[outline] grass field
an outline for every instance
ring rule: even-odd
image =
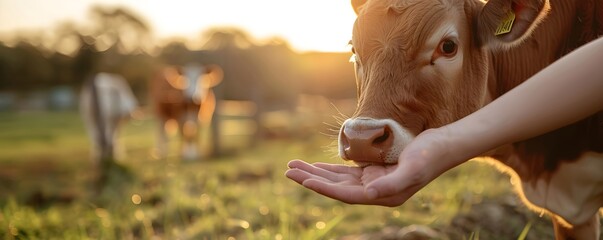
[[[528,212],[512,194],[509,179],[489,166],[480,163],[470,162],[447,173],[422,190],[402,206],[394,208],[348,205],[323,197],[299,186],[285,177],[286,164],[290,159],[301,158],[310,161],[342,162],[324,149],[332,140],[320,134],[306,136],[302,139],[290,138],[257,141],[253,148],[240,143],[246,141],[240,136],[225,136],[223,142],[228,154],[219,158],[207,158],[194,162],[183,162],[174,153],[166,160],[153,159],[151,150],[154,142],[154,122],[149,119],[139,120],[128,123],[121,134],[126,147],[127,156],[119,161],[127,169],[115,173],[108,189],[98,196],[91,189],[94,173],[89,157],[89,143],[77,113],[0,113],[0,238],[11,239],[401,239],[402,233],[415,229],[411,234],[425,234],[437,239],[552,239],[552,228],[548,222],[548,217]],[[176,151],[177,144],[173,142],[171,150]]]

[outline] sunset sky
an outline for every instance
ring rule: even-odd
[[[305,0],[301,1],[281,0],[164,0],[8,0],[0,0],[0,40],[12,34],[16,31],[51,31],[56,24],[67,21],[73,21],[80,23],[86,22],[90,6],[96,5],[111,6],[123,6],[129,8],[136,14],[147,21],[151,27],[154,35],[159,40],[174,37],[183,37],[189,39],[197,39],[203,30],[216,26],[233,26],[242,28],[259,40],[275,36],[286,39],[298,51],[349,51],[347,44],[351,36],[351,31],[355,16],[349,0]]]

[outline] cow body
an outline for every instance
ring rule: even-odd
[[[167,156],[168,148],[168,138],[165,127],[168,120],[175,120],[178,124],[179,131],[182,138],[182,149],[181,154],[184,159],[191,160],[198,158],[198,137],[200,125],[200,120],[205,121],[210,121],[215,107],[215,98],[211,88],[220,82],[223,74],[221,68],[215,65],[204,66],[195,64],[190,64],[183,67],[165,67],[158,73],[152,83],[151,96],[159,123],[157,146],[159,157],[164,158]]]
[[[101,161],[113,161],[116,157],[116,153],[115,148],[119,147],[117,143],[117,134],[120,126],[125,120],[129,119],[131,115],[137,107],[138,103],[125,79],[118,75],[101,72],[89,79],[84,85],[81,91],[80,98],[80,112],[92,144],[92,151],[94,163],[97,164]]]
[[[377,163],[395,163],[400,152],[413,137],[426,129],[439,127],[468,115],[521,83],[565,54],[603,34],[603,4],[598,1],[531,1],[491,0],[487,3],[473,0],[412,1],[400,0],[369,1],[354,1],[358,16],[354,29],[353,45],[355,54],[359,103],[353,117],[345,121],[339,134],[340,156],[345,159],[354,160],[361,165]],[[597,212],[603,203],[603,111],[577,123],[537,137],[498,148],[483,154],[497,160],[510,169],[511,176],[520,178],[519,193],[532,208],[545,210],[552,213],[558,238],[597,238],[599,225]],[[494,35],[496,28],[511,10],[517,17],[510,33]]]
[[[603,125],[603,111],[580,122],[528,140],[515,143],[509,148],[501,148],[489,154],[512,169],[521,180],[521,191],[532,207],[538,211],[543,208],[553,213],[573,225],[581,225],[591,220],[603,203],[603,174],[599,174],[603,169]],[[568,52],[592,40],[601,31],[586,23],[582,23],[580,19],[591,19],[602,11],[596,12],[597,6],[591,1],[551,1],[551,10],[544,21],[524,43],[505,52],[497,51],[489,58],[492,70],[488,80],[489,94],[493,99],[510,90]],[[592,173],[588,169],[598,170],[599,173]],[[600,3],[598,9],[603,7]]]

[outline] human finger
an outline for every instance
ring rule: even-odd
[[[338,168],[334,166],[327,167],[326,169],[321,167],[327,166],[329,164],[309,164],[303,161],[299,160],[294,160],[288,163],[290,168],[295,169],[299,169],[309,173],[313,175],[319,176],[334,182],[338,182],[347,181],[359,178],[359,176],[353,174],[345,173],[344,169],[350,166],[342,166]],[[336,169],[341,172],[332,171],[330,169]]]
[[[303,186],[323,195],[346,203],[351,204],[357,204],[365,202],[369,202],[363,194],[364,188],[359,181],[354,184],[353,182],[349,182],[346,184],[336,183],[321,181],[314,179],[309,179],[303,182]]]
[[[382,177],[378,178],[366,184],[365,190],[366,189],[365,193],[368,198],[375,199],[387,197],[401,194],[405,192],[411,192],[410,196],[413,194],[426,184],[422,180],[422,176],[420,172],[416,172],[412,173],[407,171],[400,171],[396,170]]]
[[[303,182],[304,187],[312,190],[324,196],[350,204],[377,205],[392,207],[397,206],[405,202],[408,198],[406,195],[390,196],[382,198],[372,199],[368,198],[364,193],[364,188],[360,182],[356,184],[345,184],[321,181],[314,179],[309,179]]]
[[[285,172],[285,176],[303,186],[303,182],[309,179],[314,179],[322,181],[331,181],[327,179],[313,174],[312,174],[301,169],[293,168],[294,169],[290,169]]]
[[[340,164],[336,164],[322,163],[318,162],[320,163],[314,163],[313,165],[320,168],[333,172],[345,174],[350,174],[359,177],[363,174],[363,169],[359,167]]]

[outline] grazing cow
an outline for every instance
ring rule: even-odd
[[[439,127],[468,115],[521,83],[568,52],[596,38],[603,33],[603,4],[601,0],[490,0],[486,2],[478,0],[353,0],[352,4],[358,16],[354,26],[352,43],[357,77],[358,103],[355,113],[341,127],[339,137],[339,155],[345,160],[353,160],[360,165],[380,163],[396,163],[401,151],[414,137],[426,129]],[[519,177],[518,193],[530,208],[551,213],[557,238],[597,239],[599,235],[600,220],[597,212],[603,203],[603,111],[584,120],[543,135],[483,153],[509,168],[512,177]]]
[[[114,160],[117,146],[117,132],[121,124],[130,117],[138,105],[137,101],[125,79],[118,75],[102,72],[95,75],[84,83],[80,95],[80,112],[91,140],[93,157],[95,165],[101,164],[105,165],[105,162]]]
[[[218,65],[212,65],[189,64],[183,67],[172,66],[163,68],[157,75],[151,86],[151,100],[154,102],[155,112],[159,121],[159,130],[157,142],[157,148],[159,157],[164,159],[167,155],[168,145],[168,138],[166,132],[166,123],[170,120],[174,120],[178,123],[178,127],[182,138],[182,157],[187,160],[195,160],[198,156],[198,150],[199,120],[206,122],[211,121],[216,102],[215,97],[211,89],[221,81],[223,76],[223,71]]]

